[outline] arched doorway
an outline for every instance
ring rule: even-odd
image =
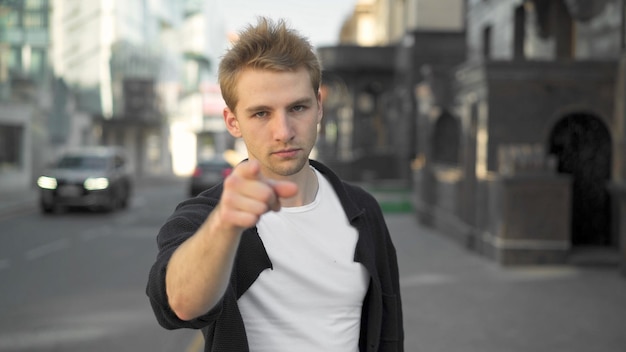
[[[564,117],[555,125],[551,133],[549,151],[557,157],[558,161],[557,169],[559,173],[571,174],[573,183],[572,190],[572,205],[571,222],[572,246],[612,246],[616,244],[611,235],[610,216],[610,199],[606,185],[610,177],[612,155],[610,134],[603,121],[591,114],[583,113],[574,113]]]
[[[451,166],[457,166],[459,163],[460,138],[461,130],[460,122],[452,115],[445,110],[439,117],[435,123],[432,141],[432,158],[436,163]]]

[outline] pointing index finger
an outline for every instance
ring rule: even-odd
[[[248,160],[241,163],[236,167],[235,167],[233,172],[237,172],[240,176],[246,179],[253,180],[261,180],[262,178],[260,172],[260,166],[257,160]]]

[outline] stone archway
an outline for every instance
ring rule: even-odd
[[[592,114],[584,113],[574,113],[565,116],[556,123],[550,135],[549,144],[549,152],[558,158],[557,172],[571,174],[573,183],[572,188],[571,238],[573,246],[614,246],[611,234],[610,215],[610,199],[606,185],[610,178],[612,154],[610,133],[603,121]]]

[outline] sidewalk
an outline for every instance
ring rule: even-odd
[[[8,216],[19,213],[36,209],[38,204],[38,191],[35,187],[30,189],[22,189],[13,191],[3,192],[0,193],[0,217]]]
[[[398,254],[405,327],[405,351],[444,352],[504,352],[553,351],[586,352],[591,351],[626,352],[626,335],[623,330],[626,325],[626,279],[613,267],[593,267],[566,265],[558,266],[534,266],[505,268],[464,248],[435,230],[419,225],[414,215],[409,213],[387,213],[386,218]]]

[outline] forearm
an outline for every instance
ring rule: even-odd
[[[172,309],[181,320],[190,320],[206,313],[217,304],[223,295],[228,285],[235,257],[241,234],[241,230],[231,227],[221,225],[217,219],[216,212],[214,210],[195,234],[177,248],[169,261],[166,272],[166,290],[169,304]]]
[[[191,320],[206,313],[217,304],[223,295],[229,282],[238,245],[243,231],[255,225],[263,214],[271,210],[280,210],[280,200],[294,197],[298,191],[297,185],[291,182],[267,181],[261,176],[259,162],[251,161],[238,165],[224,182],[223,189],[219,202],[198,230],[175,250],[167,265],[165,281],[168,304],[180,320]]]

